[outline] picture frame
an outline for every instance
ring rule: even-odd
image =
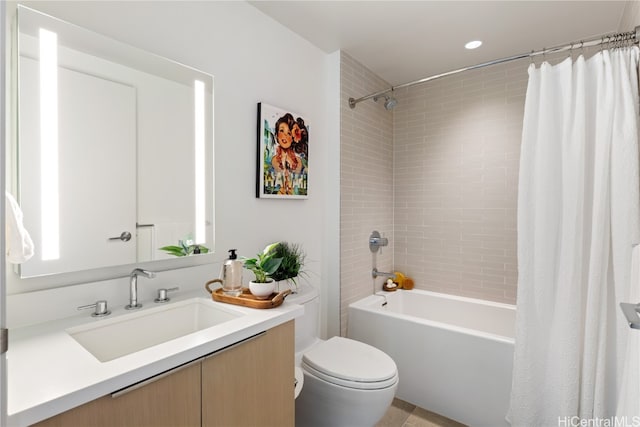
[[[309,124],[307,120],[299,114],[261,102],[258,106],[256,186],[256,198],[292,199],[308,199]]]

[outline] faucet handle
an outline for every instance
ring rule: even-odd
[[[378,253],[382,254],[382,247],[388,245],[388,238],[384,237],[376,230],[374,230],[369,237],[369,245],[370,251],[374,254]]]
[[[100,300],[96,302],[96,303],[77,307],[77,310],[81,310],[95,308],[95,311],[90,315],[93,317],[102,317],[111,314],[111,311],[107,307],[107,300]]]
[[[155,301],[153,302],[160,303],[165,303],[171,300],[167,297],[168,292],[178,291],[179,287],[174,287],[172,288],[166,289],[164,288],[158,289],[157,294],[157,298],[153,300]]]

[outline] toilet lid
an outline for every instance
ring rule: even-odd
[[[373,346],[357,341],[340,337],[334,337],[317,345],[303,355],[302,362],[304,368],[311,373],[332,383],[352,388],[367,389],[377,389],[389,387],[397,382],[397,369],[394,361],[386,354]]]

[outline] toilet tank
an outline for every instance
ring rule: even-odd
[[[319,324],[320,304],[318,290],[309,285],[304,285],[300,284],[295,292],[286,297],[286,302],[303,305],[304,309],[304,315],[295,318],[295,352],[298,353],[315,343],[319,336]]]

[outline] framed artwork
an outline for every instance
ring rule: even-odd
[[[258,103],[258,141],[256,191],[256,197],[261,198],[296,199],[306,199],[308,195],[308,180],[309,126],[305,118],[295,113],[263,103]]]

